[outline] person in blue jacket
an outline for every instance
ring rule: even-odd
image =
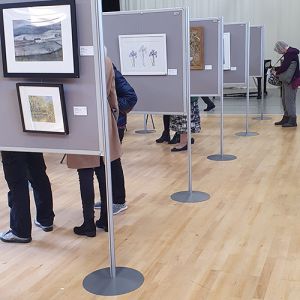
[[[137,102],[137,96],[134,90],[121,73],[114,65],[115,79],[115,85],[117,96],[119,108],[119,116],[117,124],[118,126],[119,135],[121,143],[122,143],[124,137],[124,133],[126,128],[127,122],[127,115],[133,108]]]

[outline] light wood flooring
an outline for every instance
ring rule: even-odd
[[[158,130],[156,134],[138,135],[133,132],[143,126],[142,116],[131,116],[124,144],[123,166],[126,178],[127,199],[129,207],[127,211],[115,217],[117,265],[134,268],[142,272],[145,277],[143,286],[130,294],[109,299],[136,300],[236,300],[240,299],[271,300],[283,299],[300,300],[300,129],[275,127],[272,123],[280,117],[275,115],[271,121],[250,121],[250,129],[261,134],[256,137],[238,137],[233,134],[244,129],[244,118],[240,116],[225,116],[225,154],[234,154],[239,158],[231,162],[215,162],[207,160],[207,155],[219,153],[219,118],[215,116],[202,116],[202,133],[195,135],[196,142],[193,148],[193,189],[211,194],[211,200],[197,204],[180,204],[170,200],[170,194],[187,189],[187,166],[186,153],[170,153],[170,145],[159,145],[154,142],[161,132],[161,117],[154,117]],[[107,234],[98,230],[96,239],[75,236],[72,231],[74,226],[81,224],[82,216],[77,174],[59,163],[61,155],[47,154],[46,158],[49,176],[53,187],[55,211],[55,230],[48,234],[33,226],[32,243],[25,245],[0,243],[0,299],[44,300],[63,299],[105,299],[90,294],[83,289],[82,282],[85,276],[99,268],[108,267],[108,247]],[[7,189],[1,168],[0,173],[0,231],[5,231],[9,225],[9,213],[6,196]],[[35,209],[32,205],[32,219]]]

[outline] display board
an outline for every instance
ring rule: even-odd
[[[191,27],[202,27],[204,35],[204,70],[191,70],[190,80],[191,86],[191,96],[219,96],[221,92],[222,87],[220,74],[222,71],[222,38],[223,18],[210,18],[208,19],[193,19],[189,22]]]
[[[231,54],[230,59],[230,63],[231,67],[230,70],[224,71],[224,84],[247,84],[248,76],[248,59],[247,59],[249,48],[248,41],[248,37],[249,23],[232,23],[230,24],[224,24],[224,33],[229,32],[230,34],[230,39],[231,43],[230,48]]]
[[[187,90],[189,86],[189,76],[188,72],[189,66],[189,50],[188,45],[189,23],[188,12],[184,9],[165,9],[161,10],[156,10],[121,12],[107,13],[103,14],[104,41],[108,51],[108,55],[120,71],[120,60],[119,37],[125,35],[150,35],[163,34],[166,36],[167,50],[167,75],[129,75],[125,77],[137,92],[138,100],[133,112],[140,113],[163,114],[180,114],[186,112],[186,106]],[[135,59],[138,65],[138,60],[142,61],[144,49],[147,48],[146,59],[154,58],[151,54],[154,49],[142,46],[132,50],[128,55]]]
[[[0,150],[43,152],[71,153],[80,154],[99,154],[103,149],[101,140],[102,128],[99,116],[100,107],[100,103],[97,104],[97,97],[95,78],[95,65],[94,56],[79,56],[80,72],[80,78],[68,79],[59,78],[53,79],[40,79],[18,78],[11,79],[3,77],[2,59],[0,62],[0,90],[1,94],[0,109]],[[68,125],[69,130],[69,134],[65,135],[59,134],[31,132],[23,132],[21,116],[19,107],[16,83],[63,84]],[[76,0],[77,20],[78,40],[79,46],[93,46],[93,34],[91,0]],[[16,3],[28,2],[28,0],[7,0],[2,3]]]
[[[249,75],[255,77],[262,77],[264,73],[264,27],[262,26],[250,26],[250,58],[249,71]]]

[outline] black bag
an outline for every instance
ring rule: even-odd
[[[275,75],[270,72],[268,79],[268,83],[275,86],[281,86],[282,82],[280,81],[279,77]]]

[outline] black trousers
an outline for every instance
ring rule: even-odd
[[[107,222],[107,207],[105,166],[103,159],[101,156],[100,163],[100,167],[94,168],[78,169],[79,178],[80,186],[80,190],[82,202],[83,214],[84,222],[94,222],[94,172],[98,180],[99,187],[101,199],[101,218]],[[126,195],[125,190],[124,176],[121,162],[120,158],[111,162],[112,182],[113,204],[124,204]]]
[[[206,106],[213,106],[214,104],[212,100],[208,97],[201,97],[203,101],[208,105]]]
[[[31,237],[31,233],[32,225],[30,209],[30,199],[28,181],[30,182],[33,189],[36,208],[36,218],[38,222],[45,226],[49,226],[53,224],[54,217],[52,192],[50,183],[46,171],[46,166],[44,161],[43,154],[39,153],[15,152],[10,152],[2,151],[2,159],[4,174],[9,188],[9,192],[10,222],[10,227],[15,235],[24,238]]]

